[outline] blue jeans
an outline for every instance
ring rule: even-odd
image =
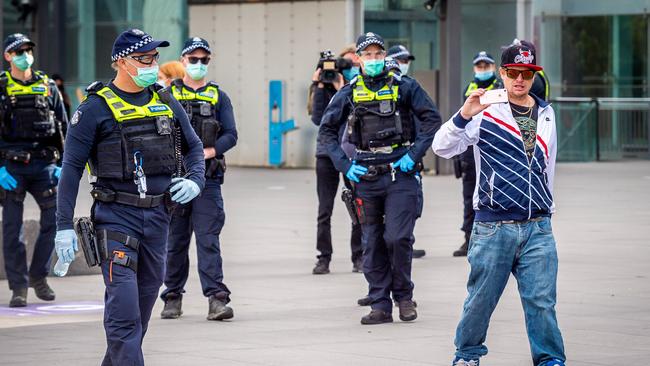
[[[469,246],[468,259],[471,269],[467,286],[469,295],[465,301],[461,320],[457,328],[455,341],[456,349],[456,356],[468,360],[474,360],[487,354],[488,350],[484,344],[491,316],[506,285],[511,272],[516,279],[525,315],[527,331],[534,365],[553,359],[565,360],[563,341],[557,322],[555,313],[558,260],[550,219],[546,217],[535,221],[528,221],[524,223],[504,224],[496,222],[475,222]]]

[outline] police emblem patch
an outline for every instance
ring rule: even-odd
[[[77,110],[72,117],[70,121],[70,124],[73,126],[75,126],[79,121],[82,114],[82,112],[78,110]]]

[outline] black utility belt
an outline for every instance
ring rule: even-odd
[[[24,150],[14,150],[8,149],[4,150],[0,150],[0,159],[16,162],[20,162],[26,164],[30,163],[32,160],[37,159],[43,160],[51,162],[57,162],[61,157],[60,152],[55,148],[46,148],[41,150],[34,150],[30,151]]]
[[[363,175],[362,174],[361,179],[372,181],[376,180],[379,176],[390,173],[394,175],[398,168],[395,168],[389,163],[385,164],[377,165],[371,165],[367,166],[368,171]],[[424,167],[421,162],[417,162],[414,166],[413,170],[407,174],[412,174],[423,171]]]
[[[117,203],[142,208],[155,208],[165,203],[165,194],[155,195],[147,195],[143,198],[136,194],[115,191],[104,187],[96,187],[91,190],[91,195],[95,200],[106,203]]]

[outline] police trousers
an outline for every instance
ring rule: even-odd
[[[153,208],[140,208],[114,203],[104,203],[96,201],[93,210],[95,226],[97,230],[106,229],[131,236],[139,240],[138,250],[119,242],[110,239],[107,244],[108,259],[102,262],[102,272],[106,288],[105,295],[104,325],[107,341],[107,349],[101,366],[118,366],[145,365],[141,347],[164,274],[165,251],[169,224],[169,215],[164,205]],[[120,252],[137,263],[137,272],[131,268],[113,263],[114,254]]]
[[[411,272],[413,241],[413,232],[416,218],[418,214],[418,196],[420,187],[415,175],[396,171],[394,182],[390,174],[379,175],[376,180],[371,181],[363,180],[355,186],[356,197],[361,200],[362,219],[362,241],[364,253],[364,275],[369,285],[369,296],[372,300],[371,307],[388,313],[392,312],[391,294],[395,301],[408,300],[412,299],[414,285],[411,279]]]
[[[49,272],[51,259],[54,247],[54,239],[56,231],[55,217],[56,205],[56,190],[57,180],[54,176],[55,164],[48,161],[36,159],[27,164],[16,162],[4,162],[6,169],[17,180],[17,187],[11,191],[0,190],[3,211],[2,215],[3,233],[3,250],[6,272],[9,286],[12,290],[28,287],[28,278],[39,279],[46,277]],[[28,271],[26,248],[23,235],[23,221],[24,201],[27,192],[33,196],[40,209],[40,229],[38,237],[35,243],[31,263]]]

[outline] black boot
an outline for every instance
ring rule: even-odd
[[[19,289],[14,289],[13,292],[12,297],[9,304],[9,307],[23,307],[27,306],[27,295],[28,289],[26,288],[21,288]]]
[[[373,300],[369,297],[371,296],[366,296],[366,297],[358,299],[357,304],[360,306],[367,306],[371,305],[372,301]]]
[[[458,250],[454,251],[453,254],[454,257],[458,257],[467,256],[469,240],[470,238],[470,234],[466,233],[465,236],[465,241]]]
[[[426,255],[426,251],[422,249],[413,249],[412,256],[414,258],[421,258],[425,256]]]
[[[48,284],[46,277],[39,279],[29,278],[29,286],[33,288],[37,297],[42,300],[47,301],[51,301],[55,300],[55,293]]]
[[[367,315],[361,318],[361,324],[366,325],[372,325],[377,324],[388,323],[393,322],[392,314],[376,309],[374,309]]]
[[[213,295],[209,297],[209,312],[206,320],[225,320],[230,319],[234,317],[234,313],[232,308],[225,305],[227,304]]]
[[[163,311],[161,313],[161,319],[175,319],[179,318],[182,314],[182,294],[170,293],[167,294]]]
[[[323,258],[319,258],[317,263],[312,272],[315,275],[326,274],[330,273],[329,266],[329,259]]]
[[[399,312],[399,316],[402,321],[414,321],[417,317],[416,305],[414,301],[410,300],[403,300],[398,302]]]

